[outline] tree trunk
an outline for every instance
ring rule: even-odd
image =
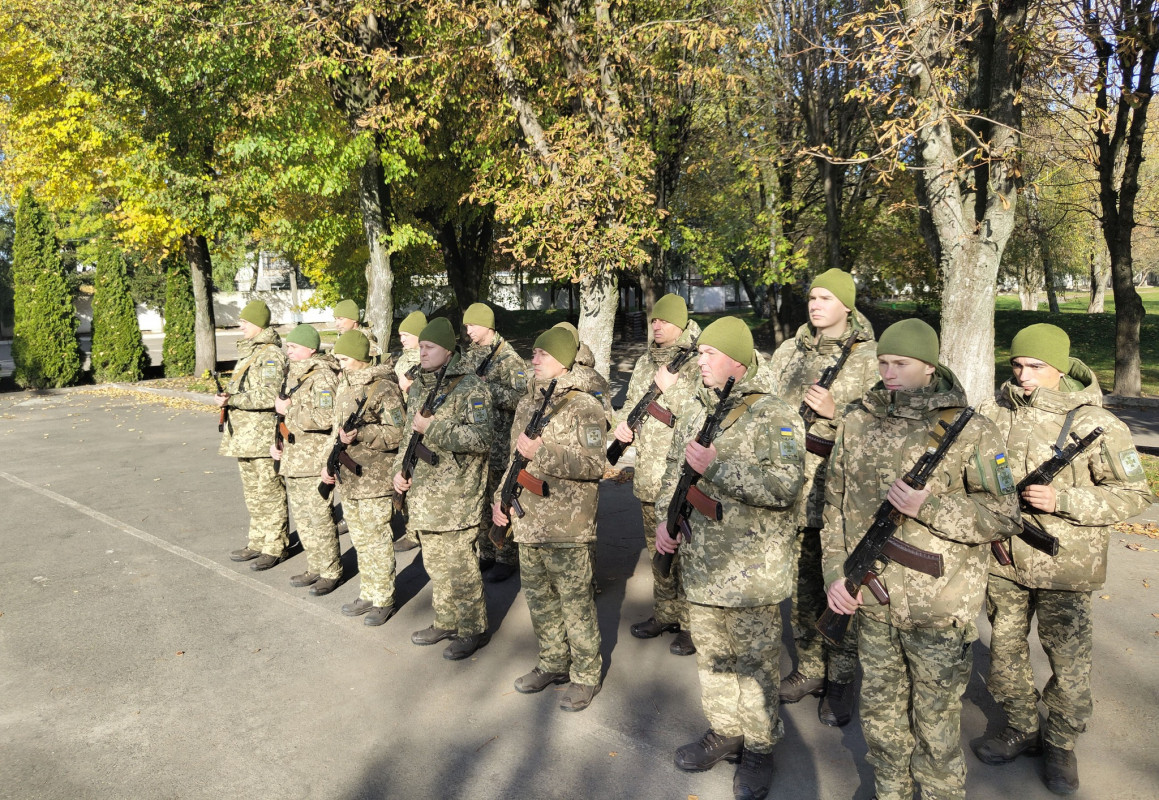
[[[610,376],[610,356],[616,312],[618,305],[618,277],[615,271],[611,269],[583,278],[580,283],[580,311],[578,328],[580,341],[587,344],[594,354],[596,371],[606,378]]]
[[[1105,294],[1109,270],[1103,259],[1103,252],[1100,248],[1096,257],[1096,252],[1092,251],[1089,258],[1090,270],[1090,285],[1088,309],[1088,314],[1103,313],[1105,309]]]
[[[1060,313],[1059,305],[1055,283],[1055,277],[1052,257],[1044,250],[1043,261],[1044,282],[1048,303],[1048,308],[1051,313]]]
[[[393,319],[392,295],[393,279],[388,243],[390,214],[389,209],[390,197],[379,153],[380,136],[376,135],[374,146],[361,167],[359,185],[359,199],[369,254],[366,270],[367,288],[365,316],[384,352],[388,350]]]
[[[183,238],[184,252],[189,266],[195,307],[195,355],[194,374],[200,376],[217,369],[217,356],[213,299],[212,265],[206,237],[195,233],[188,233]]]
[[[1024,283],[1020,283],[1018,291],[1021,309],[1025,311],[1035,311],[1038,309],[1039,299],[1037,290]]]
[[[1132,257],[1128,232],[1125,238],[1129,239],[1125,247],[1120,243],[1111,250],[1111,274],[1113,295],[1115,300],[1115,375],[1113,392],[1118,395],[1136,397],[1141,394],[1141,362],[1140,341],[1141,325],[1145,312],[1141,298],[1134,285],[1132,271]]]

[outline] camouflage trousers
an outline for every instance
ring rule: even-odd
[[[791,622],[797,655],[797,671],[809,678],[827,678],[833,683],[849,684],[855,680],[857,665],[857,637],[856,626],[859,615],[852,617],[849,629],[840,646],[835,646],[826,641],[817,630],[815,623],[827,607],[826,587],[823,574],[820,538],[820,528],[798,528],[796,575],[792,600]]]
[[[260,458],[237,458],[245,502],[250,516],[247,548],[267,555],[280,556],[288,545],[288,524],[287,497],[284,479],[274,471],[274,462],[270,457]]]
[[[307,561],[307,570],[326,579],[340,579],[342,574],[338,537],[329,500],[321,497],[318,490],[319,478],[315,477],[286,477],[285,481],[290,508]]]
[[[448,531],[417,531],[422,548],[424,566],[430,578],[432,589],[432,603],[435,614],[434,626],[455,631],[462,637],[485,632],[487,623],[486,610],[478,561],[474,552],[474,544],[478,534],[478,526],[460,530]]]
[[[390,522],[393,509],[391,496],[362,499],[343,499],[343,506],[352,543],[356,551],[360,578],[360,598],[378,607],[392,606],[394,601],[396,564]]]
[[[779,660],[782,625],[779,607],[775,605],[735,608],[708,606],[691,603],[689,607],[691,634],[695,647],[703,710],[713,731],[723,736],[745,735],[745,747],[759,753],[768,753],[784,737],[784,725],[779,716]]]
[[[1039,729],[1038,697],[1030,661],[1029,646],[1031,619],[1037,615],[1039,640],[1049,659],[1052,673],[1042,693],[1042,700],[1048,711],[1043,736],[1051,745],[1069,750],[1074,749],[1079,734],[1085,730],[1093,711],[1090,677],[1092,666],[1093,633],[1091,593],[1028,588],[1017,583],[990,575],[987,593],[987,615],[992,625],[991,662],[988,687],[993,697],[1006,711],[1009,725],[1024,732],[1033,732]]]
[[[878,800],[912,800],[915,784],[921,784],[922,800],[965,800],[966,767],[960,744],[962,698],[971,670],[970,647],[975,626],[964,629],[955,627],[903,630],[860,614],[858,649],[863,673],[859,716],[867,746],[866,760],[874,769]]]
[[[519,550],[509,537],[507,543],[502,549],[496,548],[488,536],[492,526],[492,499],[502,480],[506,471],[502,469],[498,471],[489,469],[486,493],[487,502],[483,511],[482,523],[477,542],[478,558],[511,565],[518,565],[519,561],[518,556]]]
[[[681,562],[679,549],[673,558],[671,570],[668,576],[663,575],[656,567],[653,560],[656,553],[655,542],[656,538],[655,533],[659,520],[654,503],[641,502],[642,516],[646,545],[649,553],[653,583],[653,616],[658,623],[666,624],[677,623],[684,629],[689,629],[689,604],[685,597],[680,568]]]
[[[520,544],[521,579],[534,630],[539,643],[539,668],[552,672],[569,672],[572,682],[589,686],[598,685],[602,671],[601,642],[592,584],[592,566],[591,549],[585,545],[573,546],[531,545]]]

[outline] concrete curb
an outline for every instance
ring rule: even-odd
[[[1159,410],[1159,398],[1147,397],[1134,397],[1114,395],[1104,395],[1103,400],[1104,405],[1125,408],[1154,409]]]
[[[141,386],[133,383],[112,383],[103,385],[124,390],[175,398],[204,403],[208,405],[215,405],[214,396],[201,393]]]

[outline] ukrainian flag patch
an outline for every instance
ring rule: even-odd
[[[1000,492],[1005,496],[1014,492],[1016,487],[1011,471],[1004,453],[999,453],[994,456],[995,466],[995,472]]]
[[[793,438],[793,429],[790,427],[780,427],[780,433],[781,437],[779,445],[780,455],[782,459],[796,460],[798,456],[797,442]]]

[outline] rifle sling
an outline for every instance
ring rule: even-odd
[[[1067,439],[1071,429],[1075,415],[1083,406],[1079,405],[1072,409],[1066,416],[1058,438],[1055,444],[1055,452],[1061,452],[1067,444]]]
[[[732,408],[721,423],[717,436],[721,434],[736,422],[757,402],[766,396],[766,393],[754,392],[745,396],[742,401]]]
[[[825,439],[812,433],[806,433],[806,450],[811,453],[819,456],[823,458],[829,458],[836,441]]]

